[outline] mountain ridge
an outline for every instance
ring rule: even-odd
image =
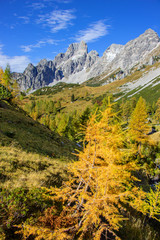
[[[88,49],[87,45],[83,40],[79,43],[74,43],[70,44],[66,52],[67,53],[60,53],[52,60],[47,61],[46,59],[42,59],[36,67],[30,63],[23,73],[13,73],[13,77],[18,80],[22,91],[26,91],[27,89],[36,90],[42,87],[46,86],[50,86],[54,85],[60,81],[68,83],[82,83],[88,80],[88,79],[96,77],[104,73],[106,76],[111,74],[117,72],[116,78],[121,79],[130,74],[134,67],[136,66],[136,69],[141,68],[144,64],[148,65],[152,65],[154,62],[154,51],[157,47],[159,50],[160,39],[157,33],[153,29],[149,29],[139,36],[139,37],[132,40],[125,44],[126,45],[114,44],[110,45],[104,52],[102,57],[100,57],[97,51],[93,50],[88,53]]]

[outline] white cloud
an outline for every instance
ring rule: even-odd
[[[29,58],[26,56],[15,56],[11,57],[4,54],[3,55],[2,49],[3,45],[0,44],[0,68],[1,66],[4,70],[7,64],[9,64],[11,68],[11,71],[19,72],[23,72],[24,70],[30,62]]]
[[[55,33],[56,32],[60,30],[65,29],[69,26],[67,25],[72,25],[71,19],[72,20],[76,18],[74,14],[73,16],[73,10],[55,10],[50,13],[51,14],[42,15],[38,16],[40,17],[37,23],[42,24],[51,28],[51,32]]]
[[[70,3],[72,1],[70,0],[55,0],[56,2],[61,3]]]
[[[35,10],[39,10],[44,8],[48,6],[48,5],[52,5],[56,3],[65,3],[63,4],[68,3],[69,3],[73,0],[40,0],[42,1],[31,3],[33,4],[31,4],[27,6]]]
[[[42,0],[38,2],[34,2],[31,4],[27,6],[31,8],[34,10],[40,10],[46,7],[55,5],[57,3],[61,3],[66,4],[71,2],[73,0]]]
[[[90,42],[95,41],[95,40],[108,34],[108,31],[109,25],[107,25],[103,22],[105,21],[99,20],[101,21],[98,21],[92,24],[90,24],[88,28],[84,30],[80,30],[78,34],[76,35],[75,40],[79,42],[83,40],[83,41],[88,42]]]
[[[45,2],[54,3],[52,2],[63,3],[69,3],[73,0],[42,0]]]
[[[29,17],[25,16],[19,16],[18,18],[23,20],[24,22],[24,24],[28,24],[30,21]]]
[[[22,45],[21,47],[24,52],[28,52],[32,51],[32,49],[36,48],[40,48],[47,45],[47,44],[51,44],[54,45],[52,44],[56,45],[58,41],[56,40],[50,39],[46,39],[48,40],[41,40],[39,41],[35,44],[26,45]]]
[[[45,4],[41,2],[36,2],[38,3],[33,3],[30,5],[28,6],[34,9],[35,10],[43,9],[45,6]]]

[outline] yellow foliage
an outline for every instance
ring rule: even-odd
[[[13,80],[12,85],[12,91],[11,92],[13,97],[17,97],[18,96],[20,92],[20,88],[19,85],[16,80]]]
[[[146,192],[143,197],[144,201],[140,201],[142,200],[139,198],[139,202],[136,200],[134,203],[135,207],[136,205],[137,210],[140,210],[144,214],[149,216],[149,218],[153,218],[160,222],[160,217],[159,219],[160,213],[160,184],[156,184],[154,191],[151,187],[150,190],[147,194]]]
[[[63,210],[54,220],[53,235],[53,239],[78,239],[89,239],[100,240],[102,235],[109,236],[113,236],[117,239],[119,239],[115,232],[120,228],[121,221],[125,220],[121,212],[125,210],[124,204],[129,203],[133,198],[134,202],[138,197],[141,201],[141,193],[138,188],[134,186],[134,181],[139,180],[132,176],[132,172],[138,170],[136,161],[132,159],[132,149],[129,142],[127,143],[125,139],[125,132],[122,131],[121,126],[116,119],[116,114],[112,112],[112,107],[110,104],[102,115],[101,119],[98,123],[96,113],[91,117],[86,132],[86,136],[84,141],[86,144],[83,151],[79,152],[79,160],[69,165],[69,170],[71,174],[70,180],[63,185],[61,189],[53,188],[49,190],[53,197],[54,201],[63,203]],[[50,239],[46,232],[42,234],[34,231],[40,238],[35,239]],[[24,235],[27,233],[24,229]]]
[[[3,70],[4,69],[0,68],[0,84],[4,85],[3,84]]]
[[[155,115],[156,120],[160,122],[160,98],[159,98],[156,104],[157,106],[156,112]]]
[[[150,128],[149,125],[147,117],[148,119],[148,117],[145,100],[141,97],[140,97],[138,101],[134,111],[133,111],[129,125],[129,136],[134,140],[139,143],[144,142],[147,140],[147,133],[148,133]]]
[[[3,71],[2,67],[1,69],[0,67],[0,84],[1,84],[7,88],[11,93],[13,97],[14,98],[15,98],[19,95],[20,91],[20,89],[19,85],[16,80],[12,79],[11,74],[10,67],[11,66],[7,65],[5,70]]]

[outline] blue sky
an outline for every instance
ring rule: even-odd
[[[52,61],[56,55],[61,52],[65,52],[70,44],[74,42],[79,42],[83,40],[87,43],[89,51],[96,49],[100,56],[112,43],[125,44],[129,41],[137,37],[150,27],[157,32],[160,37],[160,0],[86,0],[0,0],[0,66],[4,68],[8,62],[9,63],[12,71],[22,72],[30,62],[36,65],[41,59],[45,58]]]

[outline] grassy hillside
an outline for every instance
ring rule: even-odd
[[[133,95],[138,99],[141,95],[145,100],[146,98],[146,101],[152,104],[152,103],[157,101],[160,96],[160,77],[157,78],[153,81],[151,85],[147,86],[144,89],[144,86],[142,86],[128,92],[125,96],[125,98],[131,97]]]
[[[51,131],[47,128],[26,115],[23,111],[19,109],[5,101],[0,101],[0,160],[1,158],[0,167],[0,187],[11,188],[22,187],[35,187],[55,185],[60,185],[62,180],[66,178],[66,164],[70,161],[76,157],[72,153],[77,146],[66,138],[63,138]]]
[[[1,146],[10,145],[20,147],[24,150],[28,152],[35,152],[40,154],[66,159],[64,158],[70,159],[73,157],[71,153],[75,148],[75,144],[66,139],[61,137],[53,132],[52,132],[46,127],[38,123],[28,116],[21,110],[16,109],[11,105],[8,102],[2,101],[0,103],[0,142]]]

